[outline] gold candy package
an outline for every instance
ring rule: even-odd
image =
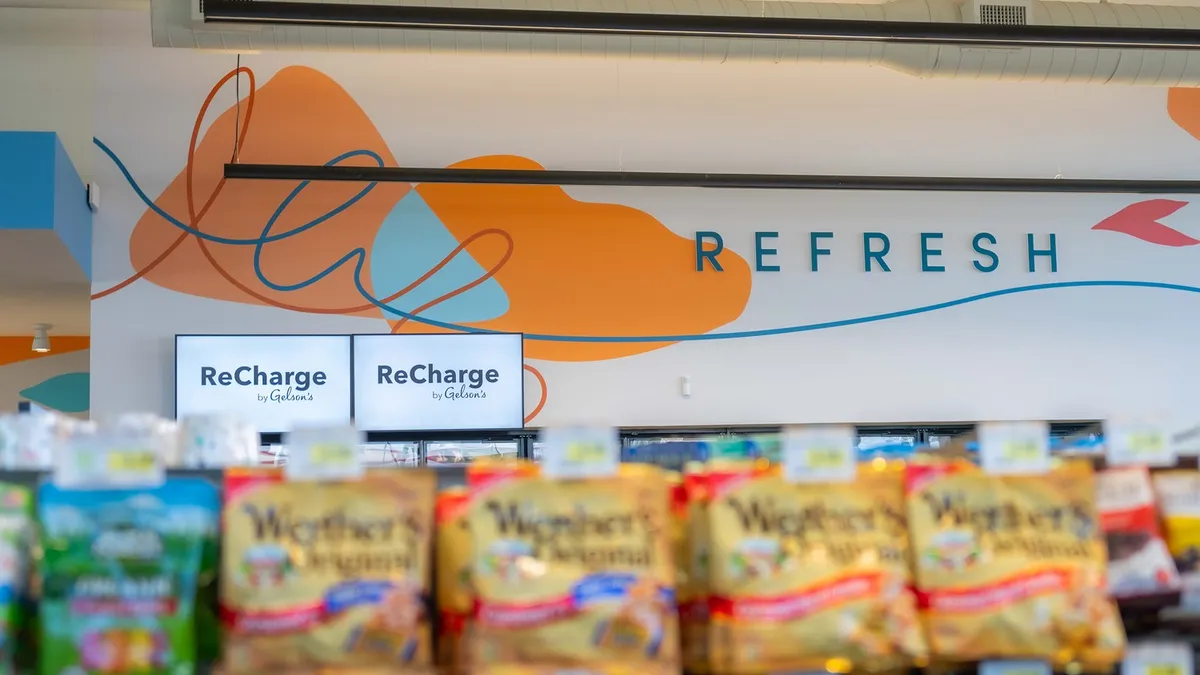
[[[679,610],[683,669],[694,675],[706,675],[709,671],[708,648],[708,570],[707,474],[702,464],[687,467],[682,482],[682,495],[677,495],[675,502],[676,509],[682,509],[684,525],[682,548],[677,554],[677,565],[680,569],[677,579],[677,599]]]
[[[468,468],[473,567],[471,574],[477,601],[470,639],[472,661],[489,666],[578,667],[603,671],[630,666],[679,665],[678,635],[668,483],[662,470],[648,465],[622,464],[616,476],[583,480],[554,480],[543,477],[536,465],[528,463],[497,463],[482,461]]]
[[[465,636],[474,601],[470,582],[471,544],[467,518],[469,497],[466,487],[453,487],[438,493],[435,507],[437,568],[435,572],[436,603],[439,615],[437,642],[439,665],[452,672],[458,672],[466,666]]]
[[[906,467],[906,492],[919,604],[934,657],[950,661],[1014,658],[1040,658],[1061,666],[1072,663],[1101,666],[1119,661],[1125,641],[1121,619],[1106,592],[1106,550],[1095,501],[1096,482],[1091,464],[1085,460],[1063,461],[1043,475],[991,476],[963,458],[916,457]]]
[[[856,480],[849,483],[796,484],[785,480],[779,466],[745,460],[710,466],[707,478],[710,559],[708,565],[711,631],[708,646],[712,672],[735,675],[782,671],[883,672],[923,663],[926,653],[909,578],[902,470],[893,465],[862,465]]]
[[[477,664],[471,671],[472,675],[680,675],[679,667],[663,663],[641,663],[609,664],[602,667],[576,668],[565,669],[558,666],[544,665],[527,665],[508,663],[497,663],[493,664]]]
[[[224,533],[221,567],[220,611],[226,628],[225,673],[302,673],[306,671],[372,673],[421,671],[432,666],[431,633],[426,606],[429,589],[435,479],[433,472],[411,469],[368,469],[361,480],[333,482],[289,482],[277,468],[229,469],[225,478]]]

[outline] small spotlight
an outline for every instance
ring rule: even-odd
[[[32,351],[40,353],[48,353],[51,349],[48,331],[52,326],[48,324],[37,324],[34,328],[34,335],[32,345]]]

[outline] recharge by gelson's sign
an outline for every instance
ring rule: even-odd
[[[357,335],[353,337],[355,422],[358,428],[366,431],[511,429],[523,427],[524,404],[523,348],[521,334],[482,334],[390,335]]]
[[[176,416],[180,418],[193,414],[230,413],[256,426],[260,432],[280,432],[289,430],[296,424],[343,424],[351,420],[350,336],[308,335],[176,335]]]

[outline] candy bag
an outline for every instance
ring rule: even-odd
[[[452,672],[458,672],[466,666],[465,638],[474,601],[470,582],[471,543],[467,517],[469,497],[465,487],[455,487],[439,492],[435,509],[437,568],[435,572],[436,599],[439,615],[438,650],[440,666]]]
[[[710,669],[708,650],[709,630],[709,589],[708,568],[709,556],[707,472],[702,464],[694,463],[685,468],[683,483],[686,514],[685,518],[684,549],[680,554],[683,559],[682,581],[677,589],[679,608],[682,656],[685,671],[696,675],[705,675]]]
[[[1115,598],[1127,598],[1161,596],[1177,596],[1180,588],[1180,580],[1173,560],[1160,530],[1155,497],[1148,469],[1144,467],[1107,468],[1097,474],[1097,504],[1105,537],[1108,554],[1108,592]]]
[[[790,484],[783,476],[781,468],[758,461],[709,466],[709,531],[712,558],[709,569],[711,625],[709,648],[713,672],[737,675],[781,671],[883,671],[923,663],[927,655],[910,586],[902,472],[892,464],[863,465],[855,482]]]
[[[477,596],[472,652],[473,662],[491,667],[511,664],[530,667],[553,666],[593,669],[666,666],[678,669],[678,622],[674,593],[675,571],[671,547],[668,485],[660,468],[642,464],[623,464],[616,476],[583,480],[552,480],[541,476],[537,465],[478,462],[468,468],[474,585]]]
[[[235,468],[226,472],[221,583],[221,610],[225,623],[225,672],[257,674],[321,668],[322,672],[386,670],[403,667],[410,672],[432,668],[431,633],[426,605],[429,594],[435,475],[430,471],[414,469],[368,469],[361,480],[330,482],[288,482],[277,468]]]
[[[43,530],[40,673],[54,675],[66,672],[84,672],[96,675],[135,673],[170,675],[193,672],[196,662],[194,619],[197,582],[205,540],[217,530],[218,499],[215,487],[202,479],[172,478],[159,487],[141,489],[65,490],[48,483],[40,486],[37,506]]]
[[[1173,470],[1153,473],[1153,482],[1165,530],[1167,545],[1180,574],[1182,587],[1181,610],[1190,614],[1200,613],[1200,470]]]
[[[0,483],[0,674],[7,675],[15,672],[14,662],[17,643],[25,627],[22,602],[27,591],[30,568],[30,552],[33,534],[32,521],[32,499],[29,490],[19,485]]]
[[[1122,622],[1106,592],[1106,552],[1095,503],[1096,482],[1091,464],[1085,460],[1064,461],[1044,475],[990,476],[965,459],[918,456],[908,463],[906,488],[918,597],[934,657],[952,661],[1017,658],[1050,660],[1058,666],[1073,663],[1116,663],[1125,643]]]

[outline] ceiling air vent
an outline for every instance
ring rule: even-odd
[[[1018,5],[990,5],[980,5],[979,9],[980,13],[979,23],[983,24],[1006,25],[1027,25],[1026,7]]]
[[[1021,26],[1029,24],[1031,10],[1029,1],[1014,0],[998,3],[993,0],[970,0],[963,4],[963,22],[991,25]]]

